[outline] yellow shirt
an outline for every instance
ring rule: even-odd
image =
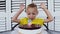
[[[40,18],[36,18],[30,22],[32,23],[30,24],[38,24],[42,26],[44,22],[44,19]],[[29,23],[28,22],[29,19],[25,17],[26,18],[21,18],[20,21],[20,25],[24,25]]]

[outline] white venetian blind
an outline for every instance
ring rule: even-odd
[[[5,15],[6,9],[5,10],[6,6],[6,3],[5,5],[6,1],[4,0],[0,0],[0,31],[5,31],[6,29],[6,19]]]
[[[24,4],[25,6],[25,0],[12,0],[11,3],[11,17],[13,17],[19,10],[21,4]],[[26,16],[25,15],[24,11],[19,17],[20,20],[20,17]],[[15,24],[17,23],[12,23],[13,27],[14,25]],[[25,9],[24,10],[25,12]]]
[[[59,16],[60,12],[60,0],[54,0],[54,6],[55,18],[55,29],[56,31],[60,31],[60,14]]]
[[[0,0],[0,33],[2,31],[6,31],[11,30],[11,22],[10,13],[9,8],[10,10],[9,5],[10,4],[6,1],[8,0]],[[9,0],[8,1],[11,2]]]

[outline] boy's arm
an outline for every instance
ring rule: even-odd
[[[44,3],[41,3],[41,7],[44,11],[46,14],[48,18],[43,20],[45,21],[43,22],[49,22],[53,20],[53,18],[48,9],[46,8]]]
[[[12,22],[16,22],[19,23],[20,21],[20,19],[17,19],[20,14],[21,14],[25,7],[22,3],[19,10],[12,18]]]

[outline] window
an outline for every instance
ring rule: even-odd
[[[11,16],[12,18],[15,14],[15,13],[19,11],[20,5],[21,4],[23,3],[25,6],[25,3],[26,5],[25,0],[11,0]],[[12,23],[12,28],[13,26],[17,23]],[[23,14],[21,14],[21,17],[25,15]],[[25,12],[25,9],[24,10]],[[24,13],[24,12],[23,11],[23,13]],[[20,20],[20,17],[19,18]]]
[[[4,0],[0,0],[0,31],[5,31],[6,29],[6,18],[5,14],[6,10],[6,1]]]
[[[9,9],[10,5],[10,1],[8,0],[0,0],[0,32],[3,31],[11,30],[11,23],[10,12],[10,7]]]
[[[54,0],[54,6],[55,18],[55,29],[56,31],[60,31],[60,14],[59,16],[60,12],[60,0]]]

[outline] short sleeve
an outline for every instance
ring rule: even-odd
[[[44,23],[44,19],[43,18],[39,18],[38,23],[42,26]]]
[[[20,18],[20,25],[24,25],[27,24],[27,18]]]
[[[44,19],[42,18],[38,18],[34,20],[33,19],[32,24],[38,24],[42,26],[44,23]]]

